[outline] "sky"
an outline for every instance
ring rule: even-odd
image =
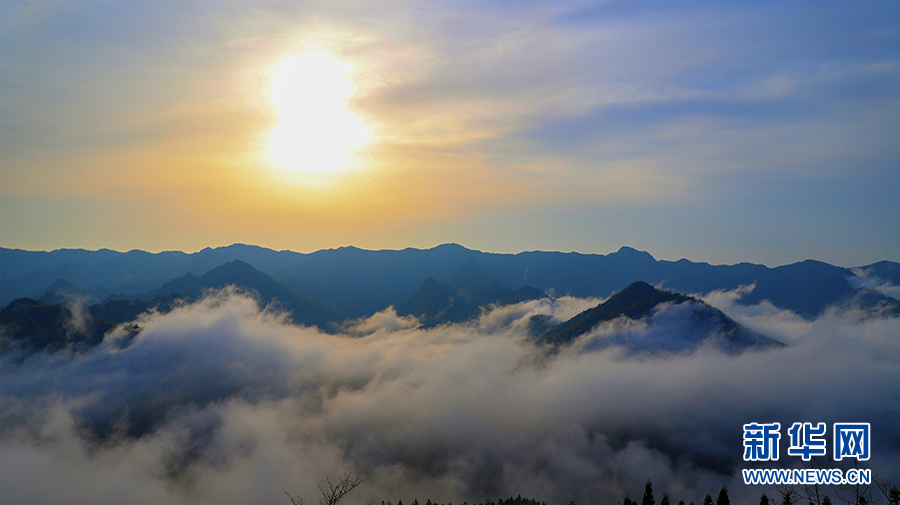
[[[627,244],[662,258],[731,263],[747,261],[776,266],[810,258],[850,267],[900,257],[900,2],[490,2],[16,2],[0,1],[0,246],[26,249],[95,248],[191,251],[240,242],[303,252],[348,245],[371,249],[425,247],[451,242],[486,251],[556,250],[608,254]],[[287,78],[289,63],[326,61],[299,68]]]

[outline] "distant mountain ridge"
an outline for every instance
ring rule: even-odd
[[[85,307],[76,303],[69,307],[26,298],[17,299],[0,311],[0,349],[24,357],[37,352],[86,351],[100,343],[107,332],[121,323],[130,323],[123,329],[132,337],[142,330],[136,316],[152,308],[163,313],[202,296],[210,289],[218,289],[229,286],[251,292],[262,304],[287,310],[295,324],[317,326],[326,331],[341,331],[336,315],[308,301],[246,263],[237,260],[225,264],[200,277],[191,275],[166,285],[181,288],[183,293],[156,294],[152,301],[138,300],[114,300]],[[740,325],[720,311],[695,298],[678,293],[659,290],[639,280],[603,302],[554,327],[548,319],[540,320],[546,331],[532,334],[533,341],[550,354],[578,341],[582,350],[590,351],[613,346],[623,347],[629,354],[648,354],[691,353],[704,345],[731,354],[782,346],[780,342],[754,332]],[[547,297],[543,292],[527,286],[514,290],[500,286],[473,263],[464,263],[446,284],[430,277],[408,300],[408,307],[400,307],[397,313],[415,315],[424,327],[463,322],[476,318],[486,306],[510,304]],[[620,320],[641,321],[646,325],[637,329],[613,327],[611,332],[592,334],[601,324]]]
[[[812,319],[829,306],[855,300],[887,306],[886,312],[900,314],[900,306],[895,299],[873,291],[860,296],[864,288],[854,288],[848,280],[863,272],[893,286],[900,285],[900,264],[886,261],[850,269],[811,260],[772,268],[757,264],[713,265],[685,260],[674,261],[656,260],[651,254],[625,246],[607,255],[534,251],[515,254],[485,253],[450,244],[424,249],[370,251],[351,247],[317,251],[309,254],[237,244],[228,247],[210,248],[191,254],[176,251],[162,253],[68,250],[42,252],[0,248],[0,306],[16,298],[41,296],[53,284],[61,280],[97,299],[134,297],[158,291],[164,284],[191,274],[198,278],[229,261],[241,260],[300,295],[345,318],[364,317],[407,300],[428,278],[447,279],[463,262],[472,261],[500,285],[514,290],[527,285],[553,295],[593,296],[606,297],[639,280],[685,293],[704,293],[753,285],[754,289],[740,301],[751,305],[764,300]]]

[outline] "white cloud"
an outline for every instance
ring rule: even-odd
[[[873,470],[882,476],[896,475],[900,458],[889,442],[900,435],[895,421],[900,414],[899,319],[861,319],[834,312],[802,325],[772,308],[723,307],[728,310],[745,310],[744,321],[793,343],[789,349],[730,356],[704,349],[688,357],[628,360],[612,350],[586,353],[577,344],[532,367],[535,349],[522,332],[522,322],[539,313],[562,319],[596,302],[573,299],[525,303],[484,313],[477,323],[422,330],[387,311],[356,325],[365,336],[330,335],[287,325],[279,315],[259,311],[252,300],[227,292],[196,304],[141,319],[143,330],[131,346],[118,350],[112,340],[81,358],[39,356],[14,369],[3,365],[2,455],[2,502],[191,503],[285,503],[284,490],[314,501],[319,480],[352,470],[367,480],[351,497],[360,504],[417,497],[456,503],[520,494],[551,502],[607,503],[640,493],[649,477],[658,495],[698,502],[727,483],[734,502],[756,501],[763,490],[744,486],[735,479],[742,462],[741,424],[753,421],[867,421],[873,423]]]
[[[900,300],[900,286],[894,285],[890,281],[876,277],[871,276],[869,272],[861,267],[853,270],[855,276],[847,279],[850,284],[853,288],[865,288],[872,289],[886,296]]]

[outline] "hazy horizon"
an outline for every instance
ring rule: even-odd
[[[771,268],[798,263],[809,260],[827,262],[817,258],[800,258],[784,263],[771,264],[755,261],[745,258],[737,258],[719,263],[713,262],[700,258],[684,257],[686,256],[666,258],[659,257],[651,251],[625,244],[612,250],[604,252],[593,251],[534,249],[515,251],[489,251],[468,247],[466,245],[453,242],[445,242],[426,247],[380,248],[382,249],[360,247],[353,245],[343,245],[334,247],[301,251],[289,249],[275,249],[256,244],[251,244],[237,242],[219,246],[208,246],[200,249],[187,251],[179,250],[149,250],[143,249],[117,250],[106,247],[95,249],[90,249],[78,247],[66,247],[44,250],[37,250],[3,246],[4,248],[23,251],[48,253],[56,251],[81,250],[94,252],[102,250],[109,250],[114,252],[123,253],[134,251],[146,252],[152,254],[176,252],[188,254],[196,254],[208,249],[212,250],[237,246],[259,247],[279,252],[294,252],[302,254],[311,254],[319,251],[336,250],[346,248],[353,248],[368,251],[401,251],[406,249],[427,250],[446,245],[456,245],[473,251],[491,254],[512,255],[530,252],[550,252],[571,253],[587,255],[609,255],[617,252],[622,248],[629,248],[648,253],[657,261],[676,261],[684,259],[697,263],[708,263],[714,265],[734,265],[742,263],[759,264]],[[883,258],[858,264],[833,264],[838,267],[848,268],[861,267],[884,261],[898,262],[896,260]]]
[[[900,261],[900,114],[900,35],[897,2],[811,3],[630,3],[608,2],[465,3],[191,2],[4,2],[0,34],[2,137],[0,141],[0,245],[33,250],[65,247],[188,251],[239,242],[304,252],[350,244],[367,249],[425,248],[448,241],[485,251],[557,250],[604,254],[626,244],[664,258],[686,258],[713,263],[744,261],[775,265],[813,258],[833,264],[860,265],[884,259]]]

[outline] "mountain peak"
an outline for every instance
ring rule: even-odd
[[[224,263],[210,271],[216,270],[233,271],[257,271],[253,266],[248,263],[240,259],[237,259]]]
[[[660,303],[672,302],[677,304],[689,301],[699,301],[691,297],[676,292],[660,290],[643,281],[637,280],[599,306],[608,308],[607,312],[616,312],[634,319],[640,318]]]
[[[255,285],[261,282],[267,285],[277,284],[277,282],[245,261],[235,259],[210,270],[199,278],[200,283],[210,286],[221,287],[227,284],[241,284],[252,285],[257,289]]]
[[[744,328],[722,312],[695,298],[675,292],[658,290],[644,281],[636,281],[603,303],[545,332],[540,338],[544,342],[559,345],[569,344],[602,323],[623,317],[635,320],[646,318],[650,327],[665,327],[666,339],[660,339],[651,332],[645,335],[640,332],[631,333],[627,332],[593,338],[586,348],[601,348],[611,345],[622,345],[630,352],[690,352],[709,340],[722,351],[735,354],[749,348],[782,347],[782,343]],[[661,304],[670,304],[680,306],[655,311]]]
[[[80,287],[71,282],[66,279],[62,278],[58,279],[46,288],[45,292],[56,292],[62,294],[78,294],[83,291]]]
[[[241,243],[233,243],[233,244],[226,246],[218,248],[216,249],[221,249],[227,251],[244,250],[261,251],[268,250],[260,246],[256,245]]]
[[[617,294],[616,296],[644,296],[652,294],[656,292],[662,292],[644,281],[635,281]]]
[[[614,255],[630,258],[641,259],[648,259],[653,261],[657,261],[650,253],[633,248],[629,246],[622,246]]]
[[[340,318],[337,314],[315,303],[244,261],[236,259],[212,269],[200,277],[190,274],[170,282],[152,294],[164,295],[176,292],[189,298],[196,298],[206,289],[219,289],[229,286],[233,286],[256,293],[263,305],[275,302],[290,313],[297,324],[314,324],[327,331],[331,323]]]
[[[450,251],[450,250],[463,252],[466,251],[471,251],[463,246],[459,244],[455,243],[445,243],[434,247],[433,249],[437,250]]]
[[[544,341],[558,344],[570,342],[579,336],[589,331],[599,324],[623,316],[633,319],[639,319],[645,316],[654,308],[661,303],[671,302],[677,304],[689,301],[698,301],[693,298],[679,293],[658,290],[644,281],[636,281],[601,304],[580,314],[545,333],[542,338]]]

